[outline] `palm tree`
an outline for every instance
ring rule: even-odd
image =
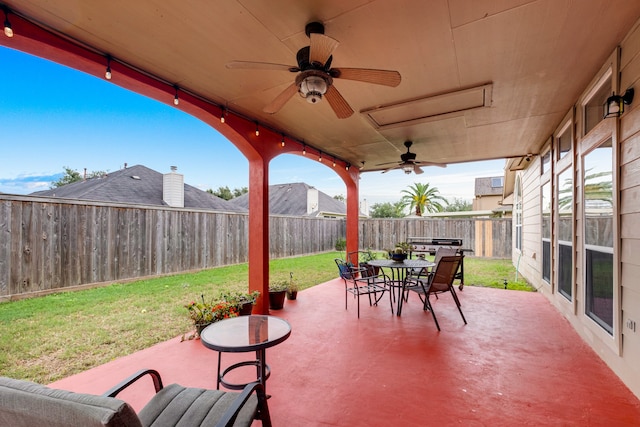
[[[435,187],[430,188],[428,183],[424,184],[419,183],[415,183],[406,190],[402,190],[402,193],[406,193],[401,200],[406,208],[408,204],[410,213],[415,207],[415,214],[421,217],[423,212],[440,212],[444,210],[443,204],[446,205],[447,203],[446,199],[439,194],[439,190]]]

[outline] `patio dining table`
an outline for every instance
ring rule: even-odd
[[[396,314],[399,317],[401,314],[407,277],[409,272],[415,270],[421,271],[422,269],[435,267],[435,263],[424,259],[407,259],[403,261],[396,261],[388,259],[384,259],[382,260],[374,260],[368,261],[368,264],[372,266],[381,268],[383,271],[388,268],[391,272],[390,277],[391,277],[392,287],[397,288],[398,298]]]

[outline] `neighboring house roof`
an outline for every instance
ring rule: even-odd
[[[502,175],[497,177],[493,177],[475,178],[475,196],[501,196],[503,192],[503,179]]]
[[[135,165],[106,175],[69,184],[49,190],[30,193],[34,196],[54,197],[85,200],[130,203],[157,206],[167,206],[163,199],[163,174],[141,165]],[[218,197],[184,183],[184,207],[230,212],[246,212],[247,210]]]
[[[318,217],[319,216],[330,216],[334,215],[341,216],[346,216],[346,204],[320,191],[316,190],[318,199],[317,206],[311,206],[312,213],[308,213],[308,197],[310,189],[315,190],[315,188],[304,183],[290,183],[269,186],[269,214]],[[248,193],[230,200],[230,202],[248,210],[249,202]]]

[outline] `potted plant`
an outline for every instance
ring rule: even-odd
[[[286,296],[286,292],[289,285],[288,281],[282,281],[278,282],[270,283],[269,290],[269,295],[270,309],[277,310],[282,309],[284,305],[284,301]]]
[[[226,301],[212,300],[206,301],[203,294],[200,301],[193,301],[184,306],[188,311],[189,317],[196,329],[197,335],[199,336],[203,329],[210,324],[224,319],[238,316],[237,306]]]
[[[293,272],[290,272],[290,280],[288,284],[286,292],[286,296],[287,300],[296,300],[299,289],[298,285],[293,281]]]
[[[377,253],[372,250],[371,248],[367,248],[367,249],[359,252],[359,264],[360,268],[366,269],[370,276],[379,274],[379,267],[368,265],[369,261],[376,260],[377,258]]]
[[[257,300],[260,295],[260,291],[254,291],[249,293],[239,292],[231,292],[225,293],[221,295],[222,300],[227,302],[236,306],[239,315],[250,315],[252,311],[253,307]]]
[[[408,256],[408,255],[412,248],[410,244],[406,242],[398,242],[393,250],[388,251],[388,258],[397,261],[401,262],[405,260]]]

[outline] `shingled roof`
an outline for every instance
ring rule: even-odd
[[[309,213],[307,209],[307,200],[309,189],[316,189],[305,183],[289,183],[269,186],[269,213],[279,215],[304,216],[316,217],[317,216],[346,216],[346,204],[324,193],[318,190],[318,205]],[[240,207],[248,209],[249,201],[248,194],[245,194],[230,200],[230,202]]]
[[[106,175],[69,184],[49,190],[30,193],[35,196],[54,197],[83,200],[129,203],[156,206],[167,206],[163,199],[163,174],[142,165],[135,165]],[[229,212],[247,212],[247,209],[220,198],[187,184],[184,184],[184,207]]]

